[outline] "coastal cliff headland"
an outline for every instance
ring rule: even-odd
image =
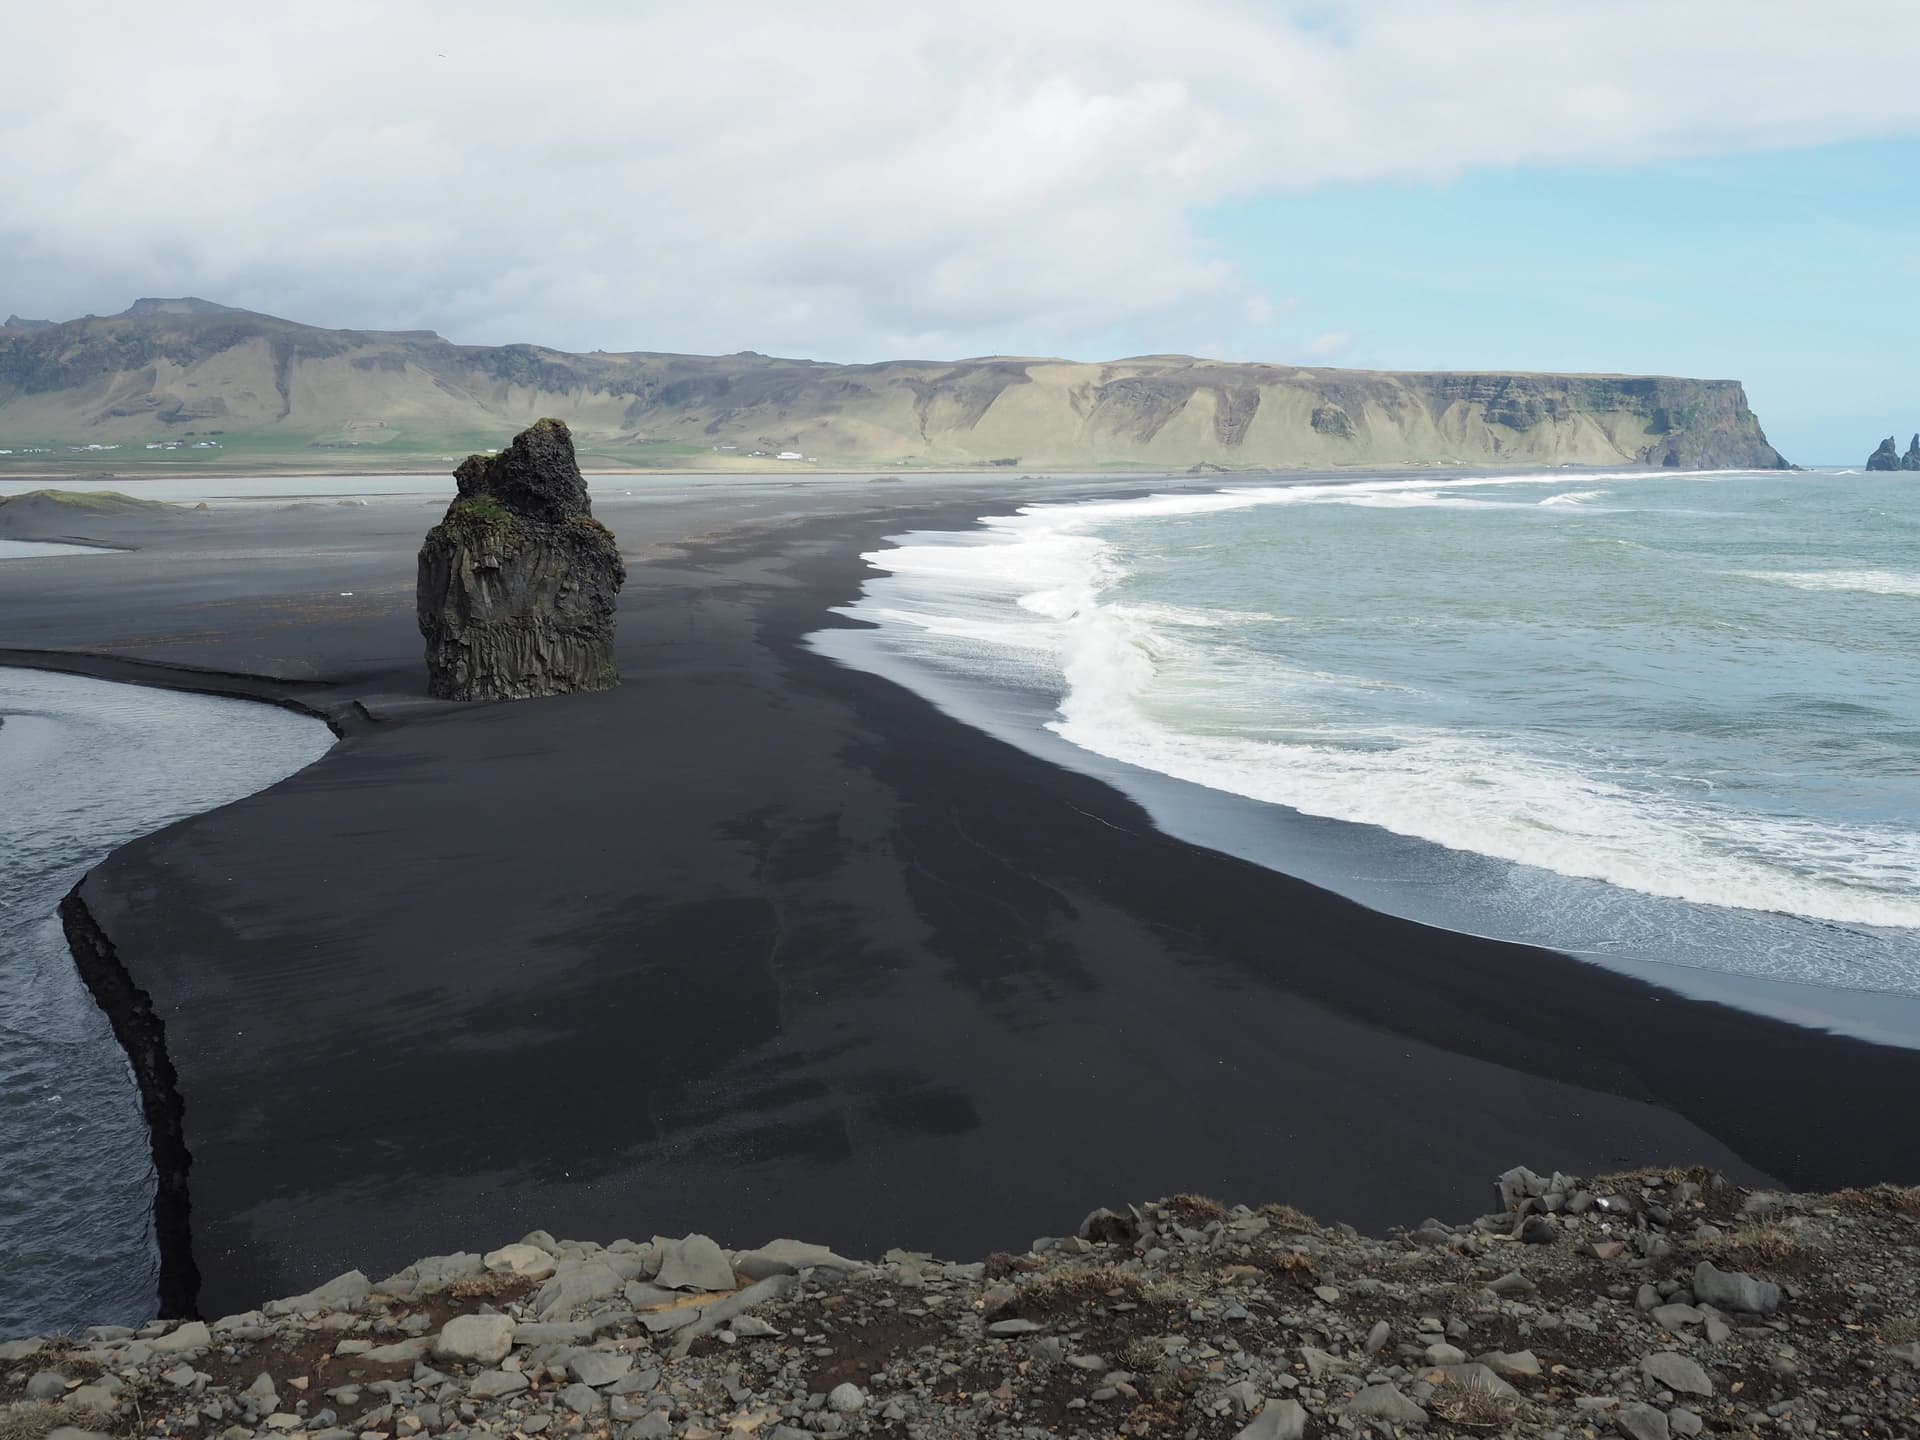
[[[1653,376],[1367,371],[1152,355],[1095,363],[1011,356],[846,365],[762,355],[572,354],[536,345],[460,346],[429,332],[329,330],[193,299],[140,301],[121,315],[0,329],[0,450],[0,467],[186,468],[439,468],[440,461],[551,414],[574,428],[587,467],[733,470],[801,467],[1042,470],[1179,469],[1198,464],[1236,470],[1462,464],[1784,468],[1736,381]]]
[[[1089,1440],[1100,1436],[1288,1440],[1341,1434],[1670,1437],[1913,1434],[1920,1411],[1920,1191],[1883,1186],[1819,1196],[1743,1189],[1710,1170],[1646,1170],[1589,1180],[1517,1167],[1500,1174],[1488,1212],[1454,1224],[1434,1218],[1376,1239],[1281,1203],[1230,1207],[1196,1194],[1090,1212],[1071,1233],[959,1262],[900,1247],[870,1261],[792,1239],[728,1250],[704,1233],[593,1243],[533,1231],[516,1242],[418,1259],[382,1280],[352,1269],[306,1292],[218,1318],[0,1343],[0,1432],[19,1440],[129,1433],[352,1440],[373,1435],[570,1435],[642,1440],[902,1435],[919,1440]]]

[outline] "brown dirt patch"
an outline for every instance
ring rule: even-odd
[[[215,1347],[193,1365],[212,1377],[213,1386],[242,1390],[264,1371],[273,1378],[283,1408],[291,1408],[297,1399],[307,1399],[310,1413],[332,1408],[344,1427],[366,1411],[387,1403],[384,1394],[367,1391],[356,1404],[344,1404],[326,1397],[326,1390],[408,1377],[412,1364],[378,1364],[355,1355],[339,1356],[333,1353],[340,1340],[354,1338],[385,1346],[410,1338],[400,1329],[378,1333],[349,1329],[336,1331],[310,1330],[295,1336],[274,1336],[262,1341],[239,1343],[235,1356],[226,1355],[217,1335]],[[485,1277],[487,1284],[468,1287],[470,1293],[443,1292],[407,1306],[395,1305],[386,1316],[397,1323],[413,1315],[426,1315],[427,1323],[420,1333],[431,1336],[457,1315],[479,1313],[484,1306],[498,1308],[531,1295],[540,1282],[515,1277]],[[172,1403],[178,1396],[157,1392],[154,1401]],[[303,1392],[290,1383],[304,1377],[308,1383]]]

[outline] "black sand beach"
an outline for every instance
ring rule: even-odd
[[[427,703],[412,610],[413,551],[439,504],[222,511],[97,537],[143,544],[134,554],[0,564],[0,660],[298,703],[334,717],[345,737],[324,760],[268,791],[125,847],[77,892],[163,1025],[183,1104],[199,1309],[217,1315],[362,1267],[510,1240],[532,1227],[593,1238],[703,1230],[742,1245],[793,1233],[860,1255],[899,1246],[967,1256],[1013,1246],[1097,1204],[1185,1190],[1296,1206],[1370,1228],[1471,1211],[1514,1160],[1583,1174],[1654,1162],[1699,1162],[1804,1189],[1920,1177],[1920,1053],[1839,1039],[1674,995],[1561,956],[1422,928],[1156,832],[1131,800],[953,721],[890,682],[839,667],[802,644],[860,584],[859,551],[903,529],[946,528],[1064,487],[1057,482],[631,482],[596,478],[596,512],[620,537],[632,571],[620,608],[621,689],[501,707]]]

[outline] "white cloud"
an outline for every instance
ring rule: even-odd
[[[1350,331],[1340,330],[1321,334],[1308,341],[1303,348],[1306,356],[1314,361],[1324,362],[1336,359],[1346,353],[1353,344],[1354,336]]]
[[[1291,5],[1239,0],[979,0],[965,7],[778,3],[469,3],[188,4],[12,7],[0,133],[0,302],[29,313],[116,307],[134,293],[192,293],[332,324],[427,325],[475,342],[533,339],[573,348],[764,349],[848,358],[1098,348],[1109,335],[1152,335],[1162,350],[1271,323],[1288,308],[1200,244],[1189,221],[1196,208],[1235,197],[1381,179],[1440,182],[1482,167],[1607,163],[1908,133],[1920,128],[1920,7],[1843,0],[1809,8],[1800,0],[1383,0]]]

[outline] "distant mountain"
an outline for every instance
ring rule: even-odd
[[[497,444],[543,414],[568,420],[590,463],[727,468],[775,466],[783,454],[854,467],[1225,468],[1467,463],[1782,467],[1737,382],[1646,376],[1373,372],[1149,356],[1099,363],[1017,357],[843,365],[759,355],[571,354],[533,345],[457,346],[432,333],[323,329],[193,298],[140,300],[120,315],[0,331],[0,444],[120,445],[119,464],[175,437],[217,435],[227,454],[253,453],[275,464],[400,464]]]
[[[178,299],[140,298],[116,318],[144,318],[161,315],[203,317],[251,316],[256,313],[222,305],[195,297],[183,297]]]
[[[11,313],[1,328],[8,328],[26,330],[46,329],[52,327],[55,322],[42,319],[30,319]]]

